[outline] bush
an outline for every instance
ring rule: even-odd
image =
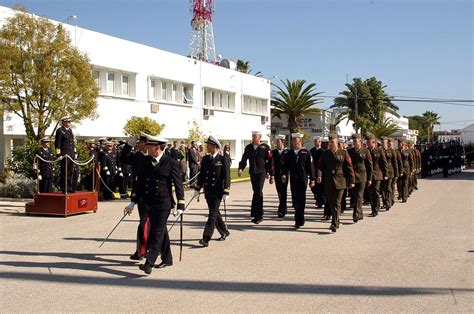
[[[13,174],[7,178],[5,183],[0,183],[0,197],[19,198],[33,198],[33,196],[36,191],[36,181],[26,177],[18,175]]]
[[[22,146],[13,147],[11,154],[11,157],[7,159],[7,167],[9,174],[12,173],[19,175],[23,177],[33,179],[37,175],[33,169],[33,164],[35,153],[39,146],[36,142],[32,141],[28,141]]]

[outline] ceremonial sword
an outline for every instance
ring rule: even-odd
[[[107,236],[102,242],[99,247],[99,248],[102,247],[102,246],[108,239],[114,231],[118,226],[124,219],[127,215],[127,214],[126,212],[123,216],[111,231]]]

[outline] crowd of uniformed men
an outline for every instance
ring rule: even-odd
[[[331,133],[327,138],[314,137],[314,146],[309,150],[302,145],[303,134],[291,133],[291,149],[285,141],[285,136],[277,135],[274,149],[261,141],[261,133],[255,130],[252,134],[252,142],[246,146],[238,167],[239,177],[248,164],[253,193],[250,208],[250,216],[255,224],[262,223],[264,216],[263,187],[266,180],[275,185],[279,200],[277,216],[283,219],[288,211],[287,203],[288,185],[290,183],[291,203],[294,210],[295,228],[300,228],[305,225],[306,193],[309,184],[317,208],[323,208],[323,219],[331,221],[330,230],[335,233],[340,226],[340,214],[350,206],[354,223],[364,219],[362,204],[370,204],[372,218],[376,217],[381,209],[389,211],[398,199],[404,204],[417,188],[417,176],[427,177],[442,173],[446,176],[461,172],[464,166],[464,149],[459,143],[423,144],[420,151],[412,142],[384,137],[378,139],[369,133],[364,139],[360,134],[354,134],[348,143]],[[109,189],[104,196],[107,200],[113,198],[112,189],[117,182],[121,194],[125,194],[128,184],[132,188],[131,203],[125,207],[124,213],[130,214],[137,205],[140,218],[135,252],[129,257],[133,260],[147,259],[139,268],[149,275],[154,267],[163,268],[173,264],[167,225],[171,211],[177,204],[177,209],[174,214],[180,217],[185,209],[183,182],[186,178],[178,160],[167,144],[167,139],[144,134],[122,142],[114,150],[114,143],[105,139],[99,140],[99,148],[89,142],[90,153],[100,165],[102,179]],[[199,197],[202,188],[209,210],[208,218],[200,244],[207,248],[216,228],[220,236],[219,241],[225,241],[230,234],[219,207],[229,199],[231,159],[228,148],[223,148],[218,139],[211,135],[207,140],[207,154],[198,156],[200,150],[193,144],[199,166],[191,170],[195,197]],[[75,156],[74,137],[70,128],[70,119],[65,117],[61,128],[57,130],[55,142],[57,156]],[[73,192],[75,188],[74,179],[78,170],[69,158],[61,158],[62,191]],[[44,138],[37,154],[47,161],[53,156],[48,148],[50,139]],[[53,165],[40,160],[39,168],[42,181],[51,177],[42,169]],[[85,179],[85,188],[92,189],[92,180]],[[40,188],[47,189],[52,185],[49,181]],[[157,257],[161,255],[161,262],[156,266]]]

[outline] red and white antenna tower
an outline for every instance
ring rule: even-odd
[[[214,0],[190,0],[190,11],[192,12],[193,16],[191,23],[192,29],[192,33],[189,48],[191,57],[203,61],[215,63],[216,61],[216,54],[212,22],[212,18],[214,11]]]

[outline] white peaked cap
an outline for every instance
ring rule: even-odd
[[[304,135],[300,133],[292,133],[291,136],[293,138],[303,138]]]

